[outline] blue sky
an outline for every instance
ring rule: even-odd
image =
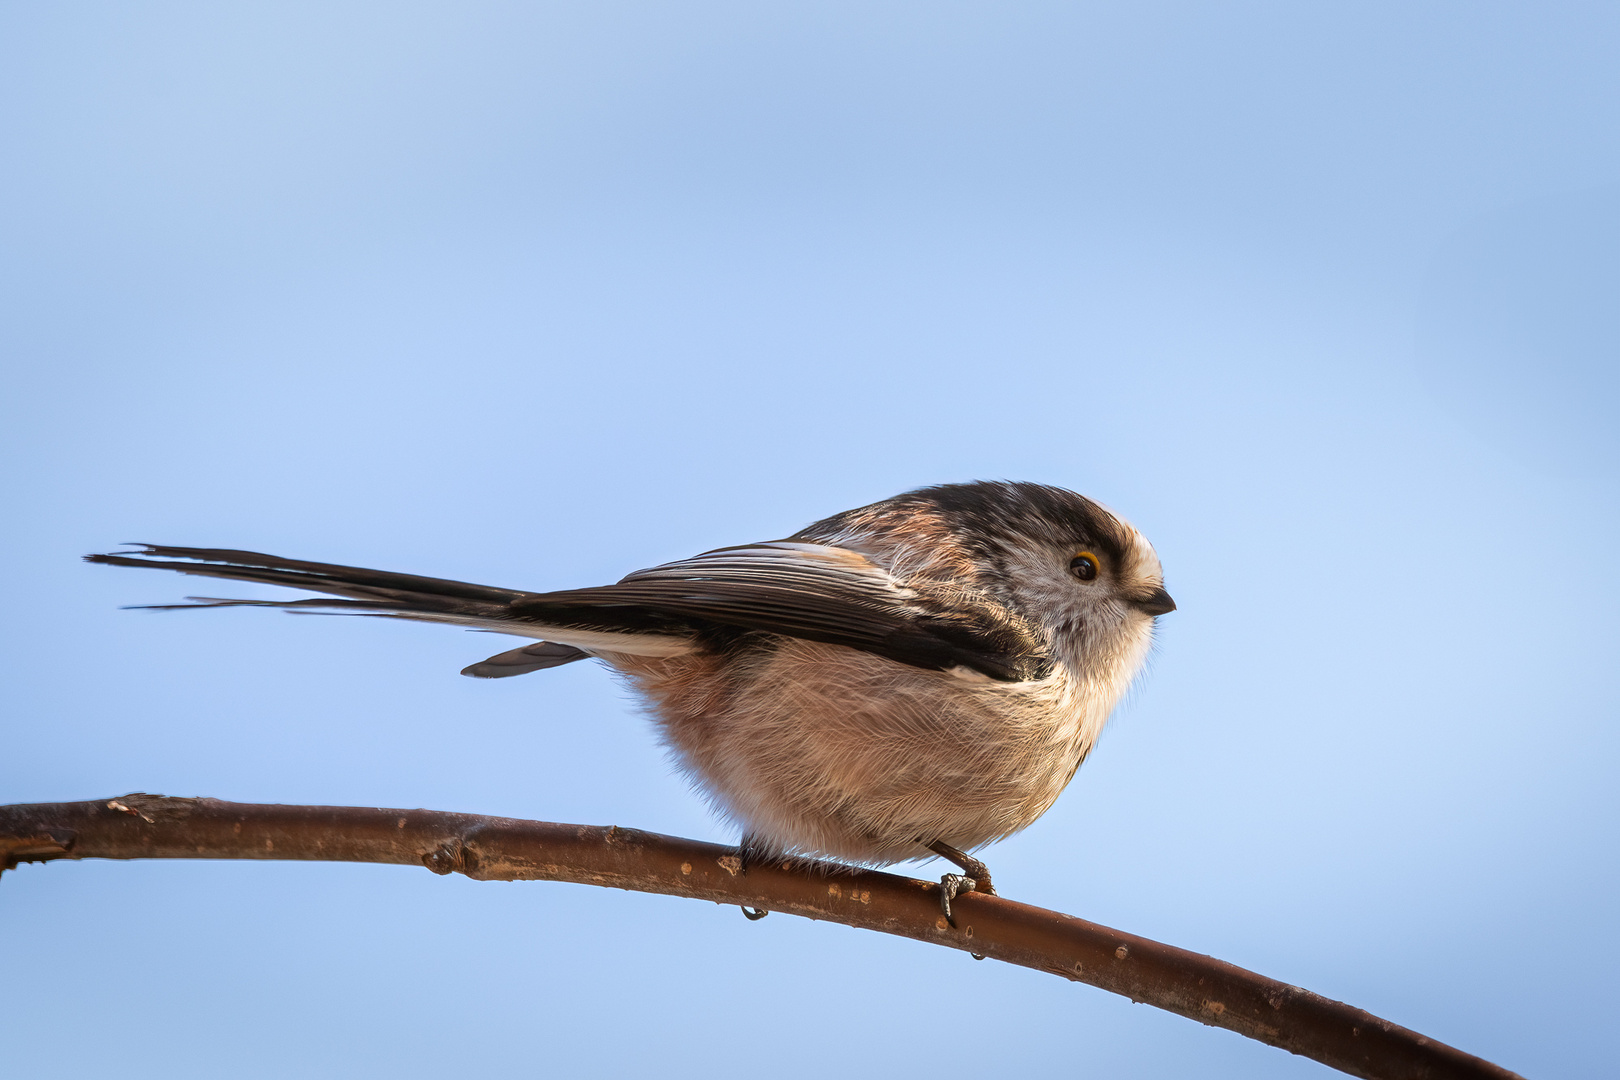
[[[1620,521],[1620,13],[1603,4],[871,4],[45,5],[0,3],[0,481],[11,614],[0,634],[6,694],[0,801],[62,801],[144,790],[245,800],[434,807],[731,838],[665,763],[648,724],[607,673],[586,664],[492,684],[455,675],[501,642],[438,628],[236,611],[159,615],[117,610],[184,595],[187,581],[77,563],[124,540],[240,547],[537,589],[586,585],[719,545],[782,536],[817,518],[925,483],[1005,477],[1066,485],[1113,505],[1155,541],[1175,599],[1147,673],[1059,804],[1030,830],[985,852],[1006,894],[1218,956],[1360,1006],[1533,1076],[1603,1077],[1615,1063],[1619,578],[1610,547]],[[1328,1071],[1270,1048],[1051,978],[846,929],[585,887],[471,883],[398,868],[279,864],[84,863],[26,867],[0,881],[9,1054],[27,1076],[552,1074],[773,1075],[952,1067],[962,1031],[1009,1076],[1304,1077]]]

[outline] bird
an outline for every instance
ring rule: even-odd
[[[225,549],[135,545],[141,550],[86,555],[86,561],[290,587],[322,595],[281,601],[195,597],[157,609],[251,606],[420,620],[537,639],[464,668],[465,676],[502,679],[595,657],[617,672],[645,701],[675,762],[722,817],[740,825],[742,859],[821,858],[876,867],[941,855],[962,870],[941,878],[941,908],[952,919],[952,901],[963,892],[995,893],[990,871],[972,852],[1024,829],[1050,808],[1075,774],[1149,653],[1158,617],[1174,610],[1158,555],[1140,531],[1099,503],[1063,488],[1027,482],[979,481],[925,487],[825,518],[783,539],[726,547],[631,573],[614,585],[534,592]]]

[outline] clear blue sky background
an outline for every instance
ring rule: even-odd
[[[1181,609],[1165,619],[1152,668],[1054,811],[987,855],[1006,894],[1212,954],[1361,1006],[1536,1077],[1607,1077],[1616,1068],[1620,579],[1620,7],[1601,3],[583,4],[38,4],[0,4],[0,435],[6,579],[0,801],[73,800],[141,790],[247,800],[435,807],[730,838],[668,767],[633,702],[593,664],[489,684],[455,675],[503,640],[437,628],[241,611],[156,615],[117,610],[195,592],[196,581],[80,565],[77,555],[131,540],[242,547],[539,589],[585,585],[718,545],[781,536],[820,516],[926,483],[1001,476],[1066,485],[1114,505],[1156,542]],[[938,949],[779,916],[750,925],[734,909],[581,887],[475,883],[403,868],[284,864],[57,863],[0,880],[0,1028],[17,1077],[609,1075],[813,1077],[952,1070],[965,1036],[1002,1076],[1315,1077],[1324,1067],[1094,990]]]

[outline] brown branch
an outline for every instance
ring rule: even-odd
[[[1353,1075],[1378,1080],[1439,1080],[1443,1078],[1513,1078],[1517,1074],[1352,1007],[1211,958],[1054,912],[975,892],[957,898],[954,928],[941,916],[937,884],[807,860],[742,867],[733,848],[627,829],[571,825],[422,810],[256,804],[132,794],[105,801],[0,806],[0,871],[22,862],[90,858],[187,858],[321,860],[422,865],[439,874],[458,872],[479,880],[556,880],[746,905],[888,933],[971,952],[1091,985],[1303,1055]]]

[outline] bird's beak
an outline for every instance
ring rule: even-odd
[[[1174,601],[1163,587],[1157,587],[1152,590],[1131,600],[1131,604],[1140,611],[1155,617],[1176,610],[1176,605]]]

